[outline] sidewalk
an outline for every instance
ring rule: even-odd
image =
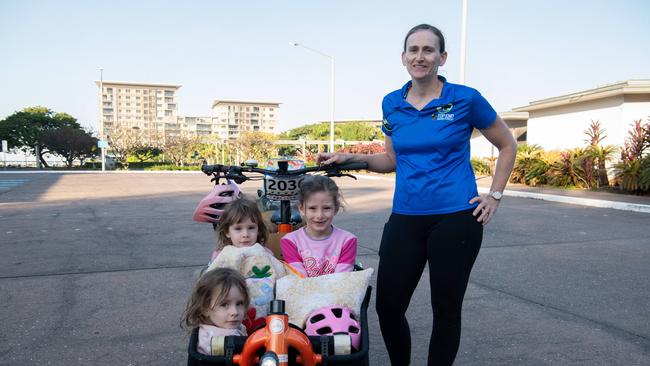
[[[506,196],[532,198],[558,202],[596,207],[610,208],[631,211],[650,213],[650,196],[642,196],[578,189],[566,189],[547,187],[534,187],[518,184],[508,183],[504,195]],[[493,180],[489,176],[485,176],[477,178],[477,184],[480,193],[487,193]]]

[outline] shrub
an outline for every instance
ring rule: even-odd
[[[489,162],[479,158],[471,158],[471,164],[474,171],[475,175],[489,175],[490,173],[490,167]]]
[[[546,174],[549,184],[556,186],[564,187],[589,188],[595,184],[595,181],[589,180],[585,172],[585,162],[587,157],[584,149],[577,148],[572,150],[567,150],[560,153],[560,159],[552,164]]]
[[[617,171],[616,176],[616,181],[617,185],[621,190],[633,192],[640,190],[641,185],[640,181],[643,170],[642,161],[638,159],[636,160],[624,160],[617,164],[615,167]]]
[[[586,140],[587,144],[586,152],[589,158],[586,162],[590,171],[594,171],[598,178],[597,182],[599,187],[604,187],[609,186],[609,182],[606,167],[606,162],[612,159],[614,154],[617,150],[616,146],[610,145],[602,146],[601,143],[606,137],[606,130],[601,125],[600,121],[596,121],[592,120],[588,128],[583,132],[589,138]]]
[[[146,170],[149,168],[154,167],[158,165],[165,165],[157,162],[129,162],[128,168],[132,170],[142,170],[140,169]]]
[[[369,144],[359,144],[348,146],[344,148],[339,149],[338,152],[350,153],[361,154],[373,154],[385,152],[385,145],[378,143],[373,143]]]
[[[639,188],[644,191],[650,191],[650,155],[647,155],[642,161],[642,171],[640,175],[639,182]]]
[[[526,184],[526,176],[536,162],[540,160],[543,152],[542,148],[538,145],[530,145],[524,144],[517,147],[517,154],[512,174],[511,173],[510,182]]]
[[[616,174],[615,176],[617,185],[621,190],[633,192],[650,190],[650,179],[648,169],[650,169],[648,161],[650,157],[645,155],[649,146],[650,138],[650,123],[643,125],[642,120],[636,120],[629,131],[623,148],[621,152],[621,161],[615,165]]]
[[[144,170],[159,171],[176,171],[180,170],[185,171],[190,171],[195,170],[200,171],[201,168],[200,165],[194,166],[180,166],[173,164],[165,164],[163,165],[156,165],[145,167],[144,166]]]
[[[549,183],[546,175],[551,166],[555,163],[560,159],[560,152],[543,152],[538,159],[531,162],[525,175],[525,184],[532,186],[536,186]]]

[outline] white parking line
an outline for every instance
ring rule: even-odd
[[[26,179],[10,179],[6,180],[0,180],[0,191],[8,190],[12,188],[23,184],[29,180]]]

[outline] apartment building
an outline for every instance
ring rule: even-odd
[[[214,100],[212,107],[212,133],[218,135],[220,139],[227,140],[237,139],[243,131],[258,131],[271,133],[275,134],[278,133],[278,111],[280,103],[272,102],[260,102],[228,100]]]
[[[101,116],[105,134],[110,135],[112,129],[119,126],[136,127],[145,130],[153,130],[164,136],[180,135],[181,127],[177,119],[177,101],[176,92],[182,85],[123,82],[109,81],[103,81],[101,93]],[[101,82],[94,82],[99,86]]]
[[[103,81],[101,95],[101,115],[105,134],[110,136],[112,129],[121,126],[155,132],[161,137],[165,138],[178,136],[184,133],[201,136],[211,136],[219,140],[233,140],[238,138],[241,132],[248,131],[259,131],[273,133],[278,133],[278,110],[280,103],[227,100],[215,100],[212,106],[212,116],[177,116],[178,106],[176,92],[182,85],[125,82]],[[100,82],[95,81],[99,88]]]
[[[218,134],[219,127],[217,118],[206,116],[207,117],[202,117],[178,116],[177,121],[182,131],[188,132],[190,134],[200,136],[205,136],[216,135],[217,139],[224,139]]]

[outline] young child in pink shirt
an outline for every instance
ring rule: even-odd
[[[284,236],[280,243],[284,260],[297,271],[306,277],[313,277],[338,272],[349,272],[353,270],[357,249],[357,238],[353,234],[332,225],[333,219],[341,206],[341,195],[336,184],[331,178],[324,176],[309,176],[302,181],[300,188],[299,207],[305,226]]]

